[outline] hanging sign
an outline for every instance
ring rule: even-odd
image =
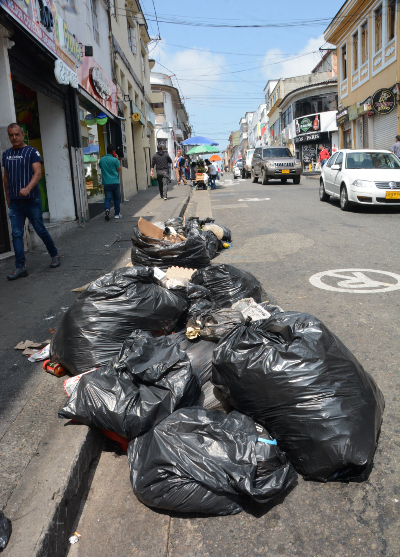
[[[349,121],[349,119],[348,108],[345,108],[338,112],[337,112],[336,116],[337,126],[343,125],[345,123]]]
[[[135,122],[139,122],[141,118],[141,117],[140,113],[136,112],[132,114],[132,121]]]
[[[55,62],[54,74],[57,82],[64,85],[72,85],[70,86],[78,90],[78,77],[77,73],[64,63],[61,59],[57,59]]]
[[[90,78],[92,86],[97,95],[104,100],[109,99],[111,93],[110,88],[107,77],[100,67],[94,66],[90,68]]]
[[[296,134],[300,134],[305,133],[312,131],[320,131],[320,114],[316,114],[305,117],[301,118],[297,118],[295,122],[296,130]]]
[[[371,103],[372,107],[376,114],[383,115],[388,114],[394,110],[396,103],[396,99],[394,93],[389,89],[380,89],[373,94],[371,99]]]

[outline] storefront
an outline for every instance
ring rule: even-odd
[[[304,171],[309,171],[309,164],[314,165],[318,161],[319,155],[318,147],[321,145],[326,148],[331,154],[332,150],[332,144],[331,137],[333,132],[329,131],[321,131],[324,127],[320,119],[328,113],[318,113],[299,118],[294,121],[296,135],[293,140],[294,141],[296,157],[301,160]]]
[[[36,4],[24,5],[24,10],[14,0],[8,0],[0,6],[0,23],[8,37],[7,59],[3,58],[0,70],[0,80],[8,80],[10,87],[1,89],[0,101],[4,111],[0,126],[4,130],[1,143],[1,150],[8,148],[6,126],[13,121],[17,121],[22,127],[25,133],[25,142],[34,147],[40,152],[43,161],[42,174],[39,185],[45,222],[53,224],[52,235],[57,236],[57,230],[65,227],[66,223],[75,221],[77,217],[77,207],[74,188],[73,165],[69,150],[79,145],[79,139],[76,114],[76,91],[78,86],[75,62],[60,49],[55,28],[56,19],[54,6],[50,0],[43,2],[40,10],[35,11]],[[38,238],[27,229],[27,239],[28,247],[36,244]]]
[[[100,158],[106,154],[107,146],[112,143],[116,148],[119,158],[124,157],[124,131],[118,118],[117,93],[116,86],[92,57],[86,57],[78,69],[79,89],[79,111],[80,131],[83,154],[83,160],[85,171],[85,186],[90,218],[104,211],[104,191],[99,164]]]

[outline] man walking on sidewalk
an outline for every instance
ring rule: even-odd
[[[2,159],[4,170],[4,181],[6,198],[9,209],[9,217],[11,222],[13,243],[15,255],[15,271],[6,277],[9,281],[28,276],[25,262],[23,238],[25,219],[28,218],[35,231],[44,243],[51,257],[50,267],[54,268],[60,266],[60,257],[52,239],[43,222],[42,211],[42,203],[38,184],[41,177],[41,166],[42,160],[39,152],[34,148],[24,143],[24,132],[18,123],[13,123],[8,126],[8,133],[12,148],[3,152]]]
[[[122,171],[117,157],[115,154],[115,148],[111,143],[107,148],[107,154],[100,158],[99,165],[102,172],[102,182],[104,187],[105,199],[104,206],[105,204],[105,220],[109,222],[110,216],[111,200],[114,200],[114,214],[116,219],[122,218],[120,211],[120,192],[119,173]]]
[[[168,184],[168,164],[172,164],[172,160],[168,154],[163,152],[163,147],[159,144],[157,148],[157,153],[152,157],[151,166],[151,176],[153,179],[153,173],[154,167],[156,167],[157,179],[161,199],[167,200]]]

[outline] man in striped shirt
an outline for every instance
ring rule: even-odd
[[[8,125],[8,134],[13,147],[3,152],[2,159],[4,171],[4,181],[6,198],[9,209],[9,217],[11,222],[13,243],[15,255],[15,271],[6,277],[9,281],[28,276],[25,262],[23,238],[25,221],[27,217],[34,229],[44,243],[51,257],[51,268],[60,266],[60,257],[52,239],[44,225],[42,215],[42,205],[38,183],[41,177],[41,157],[38,151],[24,143],[24,133],[20,125],[16,123]]]

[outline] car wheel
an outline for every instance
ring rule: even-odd
[[[350,202],[348,201],[348,197],[347,190],[345,186],[342,186],[341,190],[340,191],[340,207],[342,211],[349,211],[350,209]]]
[[[293,184],[300,184],[300,175],[298,175],[294,177],[293,180]]]
[[[281,182],[282,184],[286,184],[287,182],[287,178],[281,178]]]
[[[266,174],[264,168],[261,172],[261,177],[262,185],[267,185],[268,183],[268,178]]]
[[[237,179],[237,176],[236,175],[232,176],[235,178],[233,179]]]
[[[330,197],[326,192],[324,186],[323,180],[320,181],[319,193],[319,197],[320,201],[325,202],[327,202],[328,201]]]
[[[254,170],[253,168],[251,171],[251,179],[253,183],[257,183],[258,181],[258,177],[255,175]]]

